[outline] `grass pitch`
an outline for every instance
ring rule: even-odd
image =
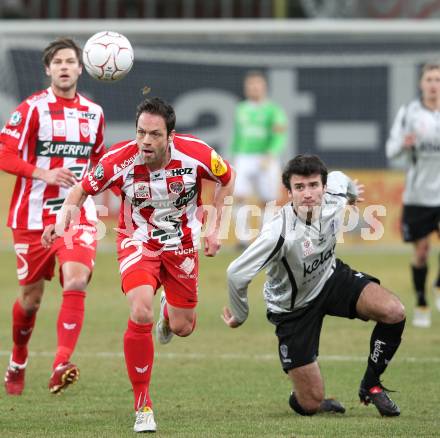
[[[259,275],[250,288],[251,315],[245,325],[235,330],[228,329],[220,319],[221,308],[227,303],[225,268],[237,254],[225,252],[214,259],[201,258],[200,300],[196,333],[185,339],[174,338],[167,346],[157,345],[151,389],[158,429],[157,436],[202,437],[242,436],[295,437],[440,437],[440,314],[433,310],[433,326],[429,329],[415,329],[408,322],[401,347],[384,376],[384,385],[399,391],[391,395],[403,411],[399,418],[382,419],[373,406],[365,407],[358,402],[357,390],[365,368],[370,334],[374,324],[327,317],[324,323],[320,349],[320,364],[326,383],[326,394],[339,398],[348,410],[344,415],[321,415],[303,418],[292,412],[287,403],[291,385],[279,366],[273,326],[266,321],[261,291],[264,275]],[[49,283],[30,345],[31,355],[27,371],[26,388],[22,397],[8,397],[0,391],[0,437],[116,437],[133,436],[132,428],[134,421],[132,394],[122,354],[122,339],[128,315],[125,299],[120,290],[115,253],[100,252],[86,303],[86,317],[81,337],[73,360],[81,369],[80,381],[58,397],[48,393],[47,387],[56,341],[56,320],[62,292],[56,281]],[[378,276],[384,285],[398,294],[406,305],[409,322],[412,315],[413,298],[410,285],[408,252],[344,253],[341,247],[340,256],[353,267]],[[0,257],[0,277],[3,281],[0,302],[0,373],[6,368],[11,344],[10,333],[11,307],[16,295],[15,258],[13,252],[1,252]],[[431,261],[433,277],[437,262],[434,256]]]

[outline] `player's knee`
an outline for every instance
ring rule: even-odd
[[[153,309],[141,302],[136,302],[131,304],[130,315],[131,319],[136,323],[141,324],[148,324],[153,322],[154,318],[153,313]]]
[[[173,333],[180,337],[186,337],[190,335],[193,331],[194,324],[189,322],[185,322],[184,324],[179,324],[181,323],[174,324],[170,320],[170,328]]]
[[[421,267],[426,265],[428,261],[429,253],[430,247],[429,249],[429,244],[421,244],[417,246],[415,253],[415,262],[417,266]]]
[[[311,416],[317,413],[320,407],[323,398],[313,396],[309,397],[302,398],[299,401],[295,392],[292,392],[289,399],[289,404],[292,409],[299,414],[303,416]]]
[[[403,304],[396,298],[393,300],[387,305],[386,318],[385,316],[386,321],[383,321],[390,324],[392,324],[397,323],[405,319],[406,315],[405,312],[405,308]]]
[[[39,310],[42,298],[43,292],[41,288],[33,287],[26,287],[22,290],[21,297],[21,303],[24,310],[28,315],[32,315]]]
[[[63,282],[63,286],[64,290],[70,290],[85,291],[86,288],[88,283],[89,278],[89,274],[88,273],[86,274],[80,274],[70,277],[65,278]]]

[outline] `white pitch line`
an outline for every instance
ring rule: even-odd
[[[231,353],[217,354],[195,353],[162,353],[156,352],[155,355],[157,358],[172,359],[191,359],[204,360],[209,359],[234,360],[274,361],[279,359],[275,354],[247,354]],[[324,355],[319,357],[319,361],[334,362],[366,362],[367,356],[333,355]],[[100,358],[123,358],[123,352],[76,352],[75,356],[81,357]],[[392,362],[415,363],[440,363],[440,357],[396,357]],[[56,353],[44,351],[40,352],[33,351],[28,354],[32,357],[52,357]],[[0,351],[0,356],[10,356],[10,351]]]

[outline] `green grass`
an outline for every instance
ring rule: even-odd
[[[228,329],[220,319],[221,308],[227,303],[225,283],[225,268],[235,254],[226,252],[215,259],[201,258],[200,298],[197,331],[186,339],[174,339],[169,345],[157,347],[151,388],[159,436],[200,437],[236,436],[307,437],[399,437],[440,437],[440,418],[438,411],[440,404],[440,314],[434,312],[432,329],[415,329],[408,323],[400,350],[384,376],[385,385],[398,390],[392,397],[400,406],[402,413],[400,418],[382,419],[373,406],[365,407],[358,402],[357,391],[365,366],[370,334],[373,324],[327,317],[325,321],[320,345],[321,367],[326,383],[326,392],[342,401],[348,410],[344,416],[320,415],[305,419],[293,413],[287,403],[291,385],[279,366],[273,326],[266,321],[261,289],[264,276],[259,276],[250,289],[251,314],[245,325],[237,330]],[[122,339],[127,320],[127,305],[120,289],[115,254],[100,252],[89,292],[85,324],[74,358],[81,370],[80,382],[59,396],[49,395],[47,388],[56,337],[55,327],[61,294],[57,281],[49,283],[30,346],[32,354],[27,371],[27,386],[22,397],[8,397],[0,391],[0,437],[7,437],[114,437],[133,436],[132,394],[122,355]],[[378,276],[384,285],[398,293],[406,306],[410,320],[413,301],[409,278],[409,253],[376,252],[368,254],[347,254],[342,258],[354,267]],[[15,259],[12,252],[1,252],[0,257],[0,275],[2,279],[2,292],[0,296],[0,372],[6,368],[11,341],[10,336],[11,306],[16,296]]]

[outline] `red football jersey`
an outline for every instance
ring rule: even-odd
[[[209,179],[226,186],[231,177],[231,167],[212,148],[202,141],[190,135],[176,134],[170,147],[171,159],[164,168],[150,172],[142,160],[135,140],[119,143],[110,148],[97,165],[83,180],[82,184],[85,191],[92,195],[114,186],[121,188],[122,200],[119,221],[119,237],[127,237],[147,243],[152,250],[174,250],[180,247],[192,247],[198,245],[201,228],[201,195],[202,179]]]
[[[90,160],[96,163],[105,152],[103,140],[104,120],[102,108],[88,99],[78,94],[72,99],[66,99],[56,96],[50,88],[34,94],[20,104],[12,115],[0,134],[0,142],[5,150],[12,151],[24,160],[37,167],[47,169],[62,167],[70,169],[80,181],[89,169]],[[39,230],[56,221],[56,214],[60,209],[69,189],[53,185],[48,186],[44,181],[18,176],[17,178],[9,210],[8,226],[17,229]],[[88,198],[82,211],[82,221],[92,222],[96,220],[96,210],[93,200]]]

